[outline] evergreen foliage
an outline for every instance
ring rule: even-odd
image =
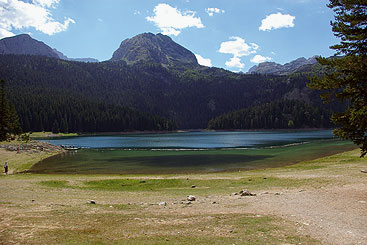
[[[295,73],[287,76],[267,75],[249,75],[233,73],[222,69],[197,66],[186,64],[177,65],[167,68],[160,64],[139,62],[133,65],[127,65],[124,61],[95,63],[85,63],[68,61],[38,56],[14,55],[0,55],[0,76],[8,80],[10,98],[19,113],[21,124],[25,131],[32,131],[51,130],[56,119],[60,130],[66,130],[62,125],[63,118],[67,123],[67,132],[90,132],[95,130],[99,132],[103,130],[112,131],[147,129],[164,130],[175,128],[174,120],[179,128],[207,128],[209,120],[225,113],[262,104],[281,99],[298,99],[318,106],[322,105],[320,93],[306,88],[307,78],[312,71],[301,73]],[[336,110],[339,106],[334,103],[322,107]],[[116,127],[116,120],[121,122]],[[145,118],[142,123],[139,117]],[[170,120],[162,120],[162,116]],[[141,110],[142,114],[134,113]],[[145,119],[150,117],[150,123]],[[115,125],[109,130],[109,126]]]
[[[321,96],[327,103],[335,98],[339,100],[348,102],[349,106],[345,111],[333,114],[332,120],[340,127],[333,132],[342,139],[350,139],[361,148],[361,158],[367,154],[367,28],[367,2],[364,0],[330,0],[328,7],[332,8],[335,13],[335,21],[331,23],[334,35],[341,38],[341,43],[330,47],[337,51],[336,55],[344,55],[341,57],[335,57],[331,59],[320,58],[318,61],[327,68],[327,73],[322,77],[314,77],[309,85],[312,88],[327,91]]]
[[[139,112],[125,107],[111,105],[104,103],[100,103],[81,98],[69,96],[64,94],[55,95],[51,94],[29,94],[27,99],[21,99],[22,95],[16,95],[16,104],[19,109],[19,114],[21,118],[21,123],[24,131],[52,131],[53,133],[96,132],[118,132],[136,130],[142,131],[149,130],[158,130],[167,131],[174,130],[178,127],[173,121],[146,113]]]
[[[19,135],[23,132],[22,131],[17,113],[13,104],[8,101],[6,95],[6,82],[3,80],[1,80],[0,103],[0,141],[9,140],[7,139],[13,135]]]
[[[293,100],[282,100],[267,103],[265,104],[227,113],[209,121],[208,128],[213,129],[225,130],[230,129],[280,129],[303,128],[330,128],[334,125],[329,120],[331,112],[311,105],[304,102]]]

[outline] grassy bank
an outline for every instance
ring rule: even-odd
[[[142,176],[110,175],[70,175],[20,174],[0,177],[0,191],[2,195],[0,203],[0,243],[49,244],[194,244],[317,244],[325,242],[323,237],[311,229],[313,225],[320,230],[317,218],[321,216],[324,223],[330,217],[341,215],[332,213],[334,204],[348,201],[344,211],[347,216],[359,211],[363,214],[366,210],[364,205],[355,209],[359,199],[351,200],[347,199],[364,192],[366,174],[361,173],[361,169],[366,168],[366,159],[360,159],[358,150],[331,156],[286,167],[226,173],[157,175]],[[319,205],[318,202],[334,191],[334,188],[353,186],[356,194],[349,192],[340,199],[330,198],[330,205]],[[358,233],[358,223],[353,231],[353,222],[358,219],[353,216],[346,229],[353,233],[354,239],[361,239]],[[324,229],[331,228],[326,239],[332,238],[332,231],[339,229],[333,226],[340,220],[345,223],[342,216],[335,221],[323,225]],[[346,241],[355,242],[346,232],[337,235],[334,244]],[[258,196],[244,197],[232,194],[245,188]],[[307,215],[308,210],[317,210],[323,206],[329,207],[322,215]],[[196,200],[189,204],[186,199],[186,195],[195,195]],[[286,208],[270,211],[284,202]],[[306,200],[310,200],[312,208],[301,206],[306,204]],[[94,200],[97,204],[89,204],[89,200]],[[311,223],[305,218],[316,219]],[[295,211],[287,214],[294,207]],[[349,205],[354,209],[348,210]]]
[[[71,137],[78,136],[78,134],[76,133],[59,133],[55,134],[51,132],[31,132],[30,135],[31,138],[34,139],[41,138],[58,137]]]
[[[61,153],[63,150],[57,147],[44,142],[34,141],[27,142],[17,141],[12,141],[10,142],[0,142],[0,154],[1,164],[4,164],[4,162],[7,162],[9,166],[9,173],[11,174],[28,170],[35,164],[40,161],[47,158]]]

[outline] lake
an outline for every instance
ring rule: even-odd
[[[52,144],[59,145],[72,145],[83,148],[109,148],[132,149],[166,149],[170,148],[175,149],[207,149],[230,148],[254,148],[276,146],[306,142],[324,139],[332,139],[333,137],[331,130],[318,130],[316,131],[261,131],[239,132],[190,132],[174,133],[152,134],[133,134],[117,135],[95,136],[83,136],[64,138],[58,138],[43,140]]]
[[[136,134],[101,136],[82,136],[66,138],[58,138],[43,140],[56,145],[72,145],[85,148],[76,152],[69,152],[46,159],[33,166],[30,171],[36,173],[115,174],[139,174],[160,173],[165,174],[176,173],[209,172],[247,170],[251,169],[283,166],[332,154],[356,148],[351,142],[335,140],[330,130],[317,130],[313,131],[265,131],[243,132],[191,132],[156,134]]]

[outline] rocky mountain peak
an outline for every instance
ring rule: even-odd
[[[314,56],[312,57],[307,59],[303,57],[297,59],[283,65],[273,62],[266,62],[256,65],[249,69],[248,73],[251,74],[272,74],[283,75],[291,73],[296,71],[300,68],[307,65],[311,65],[317,63],[317,62],[316,58],[319,56]]]
[[[144,33],[136,36],[132,38],[124,40],[121,44],[119,48],[115,51],[111,59],[113,61],[123,60],[130,64],[136,63],[141,61],[145,61],[158,63],[168,65],[178,62],[180,63],[193,64],[198,65],[195,55],[190,51],[178,44],[173,41],[170,37],[160,34]]]
[[[58,55],[53,51],[51,47],[40,41],[33,39],[30,35],[26,34],[23,34],[15,36],[6,38],[0,40],[0,54],[6,54],[29,55],[37,55],[51,57],[58,58]]]

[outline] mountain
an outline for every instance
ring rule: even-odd
[[[53,49],[53,51],[57,54],[60,59],[71,61],[75,61],[89,63],[95,63],[99,62],[99,60],[94,58],[70,58],[65,55],[61,52],[56,49]]]
[[[32,38],[27,34],[23,34],[15,36],[6,38],[0,40],[0,54],[5,54],[28,55],[38,55],[42,56],[58,58],[58,55],[54,52],[52,48],[42,42],[39,41]]]
[[[340,108],[333,104],[324,105],[321,100],[319,91],[313,91],[307,88],[308,78],[314,74],[314,65],[306,70],[280,76],[276,74],[240,74],[217,68],[211,68],[198,65],[195,57],[190,51],[175,43],[168,36],[145,33],[124,41],[109,61],[94,63],[75,62],[40,56],[4,54],[0,56],[0,78],[7,81],[9,97],[19,114],[22,126],[31,130],[39,130],[42,124],[44,130],[49,130],[49,126],[58,118],[64,119],[72,130],[86,130],[87,127],[101,131],[111,125],[127,125],[132,122],[140,128],[174,128],[175,122],[184,129],[206,128],[210,120],[228,112],[259,106],[276,100],[297,100],[327,110]],[[119,108],[128,108],[134,111],[147,113],[151,123],[141,123],[144,117],[137,113],[131,116],[128,110],[116,119],[113,114],[118,114]],[[103,110],[109,113],[110,122],[96,120],[96,115],[103,115]],[[86,123],[76,112],[89,108]],[[303,59],[289,64],[305,63]],[[154,115],[168,119],[156,119]],[[78,110],[74,113],[73,103]],[[131,129],[131,125],[122,128]],[[94,106],[90,106],[93,101]]]
[[[308,59],[307,59],[303,57],[297,59],[283,65],[273,62],[267,62],[261,63],[252,67],[248,72],[248,74],[271,74],[284,75],[289,74],[296,71],[304,66],[316,64],[317,62],[316,58],[319,56],[314,56]]]
[[[40,41],[33,39],[30,35],[26,34],[21,34],[16,36],[5,38],[0,40],[0,54],[4,54],[27,55],[36,55],[49,57],[58,58],[65,60],[73,61],[86,62],[100,62],[96,59],[92,58],[69,58],[59,51],[50,47],[44,43]]]
[[[169,37],[165,35],[159,34],[155,35],[151,33],[143,33],[132,38],[124,40],[119,47],[113,54],[111,61],[116,61],[123,60],[130,64],[141,62],[152,62],[161,64],[166,65],[171,65],[177,63],[196,65],[198,65],[197,59],[193,53],[180,45],[176,43]]]

